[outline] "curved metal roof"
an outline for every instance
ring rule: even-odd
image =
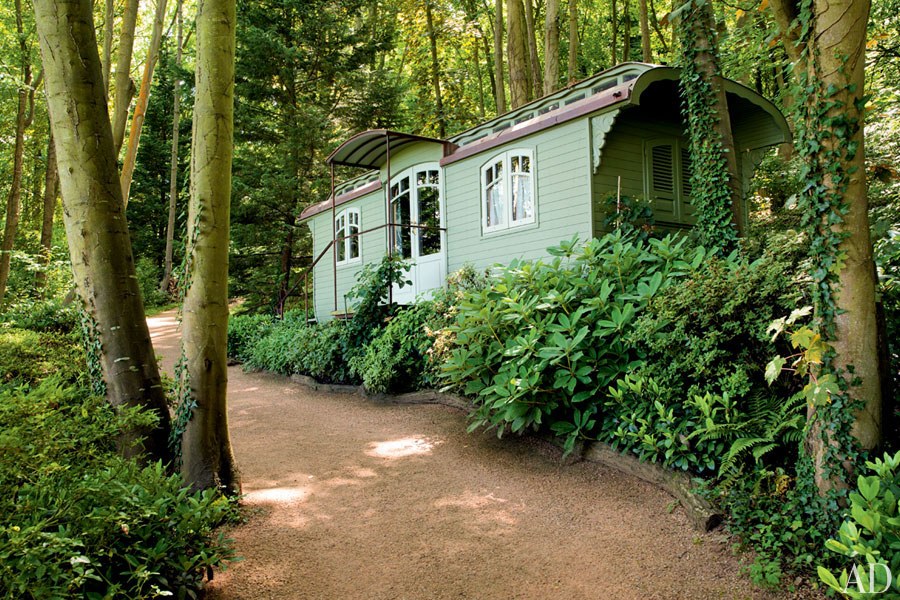
[[[374,129],[357,134],[346,141],[333,151],[325,161],[329,164],[342,165],[370,169],[379,169],[386,163],[388,152],[388,143],[392,153],[412,143],[425,142],[440,144],[445,146],[445,153],[453,144],[445,140],[431,138],[382,129]]]

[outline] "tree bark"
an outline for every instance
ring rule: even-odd
[[[732,219],[739,237],[745,237],[747,227],[743,195],[738,174],[737,157],[724,82],[718,61],[715,19],[710,2],[694,3],[694,9],[684,17],[684,26],[692,30],[695,41],[694,65],[702,80],[708,83],[713,101],[713,109],[717,115],[715,133],[721,145],[725,160],[728,178],[727,186],[731,200]]]
[[[542,71],[537,46],[533,0],[524,0],[526,31],[530,71],[530,78],[532,93],[529,100],[541,96],[542,84]]]
[[[44,186],[42,221],[40,236],[41,255],[40,260],[42,266],[46,268],[50,263],[52,256],[52,242],[54,226],[55,209],[59,190],[59,180],[55,144],[51,130],[48,141],[47,158]],[[35,277],[37,287],[42,288],[46,282],[46,271],[38,270]]]
[[[618,56],[618,13],[617,0],[611,0],[611,62],[613,66],[617,65],[619,63]]]
[[[164,264],[164,271],[159,290],[163,293],[168,292],[173,270],[174,241],[177,211],[178,185],[178,152],[180,128],[180,91],[181,83],[180,78],[176,77],[173,86],[173,107],[172,146],[170,156],[170,183]],[[183,50],[183,0],[177,0],[176,11],[176,49],[175,68],[180,70]]]
[[[641,36],[642,61],[646,63],[652,63],[652,57],[650,31],[648,15],[648,0],[639,0],[639,17]]]
[[[440,66],[438,58],[437,43],[433,20],[431,4],[431,0],[425,0],[426,25],[426,29],[429,41],[432,65],[432,83],[435,96],[435,107],[437,112],[438,122],[438,137],[442,139],[446,136],[446,120],[444,112],[441,89]]]
[[[105,0],[103,48],[102,63],[102,68],[104,87],[108,95],[112,57],[112,39],[114,31],[114,20],[115,16],[114,5],[114,0]]]
[[[144,67],[140,89],[131,122],[130,130],[121,175],[121,181],[123,201],[127,209],[133,175],[136,164],[136,158],[144,119],[148,105],[151,84],[160,49],[163,25],[166,11],[167,0],[157,0],[157,6],[151,36],[151,41]]]
[[[870,1],[814,1],[810,25],[812,29],[803,47],[797,45],[802,33],[793,26],[801,9],[796,1],[775,0],[771,3],[789,58],[795,62],[795,70],[806,73],[814,91],[796,99],[816,111],[824,104],[828,111],[805,126],[822,128],[827,135],[819,136],[821,147],[809,157],[811,167],[818,170],[829,193],[840,194],[847,211],[839,221],[821,224],[846,236],[839,249],[844,254],[838,281],[830,285],[836,304],[834,339],[826,340],[835,348],[835,368],[846,377],[858,380],[858,385],[848,381],[847,394],[864,407],[855,414],[851,432],[864,450],[876,448],[882,441],[882,403],[875,295],[876,282],[868,217],[868,203],[864,164],[863,94],[866,29],[870,8]],[[831,427],[816,416],[812,406],[809,416],[813,419],[806,441],[808,453],[813,458],[819,492],[847,485],[844,481],[826,474],[828,468],[825,459],[829,446],[838,447]],[[840,125],[842,134],[821,123],[834,118],[853,125]]]
[[[189,273],[183,311],[183,346],[191,395],[196,407],[184,433],[182,444],[182,472],[186,482],[194,489],[216,488],[231,493],[238,493],[240,484],[230,443],[226,407],[227,372],[226,351],[228,312],[228,258],[232,152],[233,148],[233,108],[235,41],[235,0],[199,0],[196,22],[197,40],[196,77],[191,166],[191,196],[188,221],[188,239]]]
[[[578,78],[578,60],[580,41],[579,43],[578,20],[578,5],[577,0],[569,0],[569,44],[568,67],[567,73],[569,84],[575,82]]]
[[[503,0],[496,0],[495,4],[494,27],[493,35],[494,39],[494,66],[496,86],[495,87],[495,99],[498,115],[507,112],[507,106],[505,88],[503,46],[503,35],[504,31],[503,12]]]
[[[479,40],[477,39],[473,43],[474,51],[474,63],[476,78],[478,83],[479,115],[482,121],[485,120],[486,111],[485,110],[485,97],[479,53]]]
[[[544,95],[557,90],[559,83],[559,0],[547,0],[545,19],[544,67],[543,88]]]
[[[115,101],[114,105],[112,127],[115,154],[117,157],[124,141],[124,139],[130,105],[134,92],[134,87],[130,75],[138,10],[139,0],[126,0],[119,42],[115,78]]]
[[[0,304],[4,301],[10,271],[11,253],[13,249],[20,219],[20,205],[24,160],[25,131],[29,124],[29,108],[29,97],[33,108],[34,92],[32,85],[32,72],[30,52],[24,30],[21,0],[15,0],[16,31],[19,42],[19,55],[22,80],[19,85],[17,97],[16,127],[13,154],[13,166],[11,182],[6,204],[6,216],[3,237],[0,246]]]
[[[142,406],[158,415],[158,426],[131,432],[120,440],[122,453],[131,457],[145,451],[149,458],[167,461],[170,456],[168,449],[169,415],[138,287],[127,224],[125,218],[92,15],[92,0],[34,0],[37,26],[45,71],[47,99],[57,156],[64,207],[64,217],[74,277],[86,311],[96,321],[101,347],[101,363],[109,401],[114,406]]]
[[[631,27],[630,4],[630,0],[624,0],[624,24],[623,47],[623,62],[631,61]]]
[[[530,73],[527,62],[527,46],[525,38],[526,29],[522,0],[507,0],[508,29],[507,34],[507,54],[509,66],[510,100],[510,107],[514,109],[528,102],[530,95],[529,83]]]

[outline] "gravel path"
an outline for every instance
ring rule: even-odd
[[[558,450],[536,441],[465,433],[466,416],[446,407],[380,405],[356,396],[311,391],[277,375],[243,372],[239,366],[229,370],[229,418],[234,449],[242,472],[246,523],[229,530],[242,561],[215,575],[207,597],[214,599],[522,599],[710,599],[777,598],[757,589],[739,575],[740,565],[722,534],[697,534],[669,495],[644,482],[592,463],[561,466]],[[149,319],[154,344],[165,368],[171,372],[179,336],[172,312]]]

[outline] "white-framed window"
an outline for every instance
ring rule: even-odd
[[[337,265],[349,264],[361,261],[360,240],[360,213],[358,208],[348,208],[338,213],[335,219],[335,241],[337,256]]]
[[[652,200],[655,220],[659,222],[666,222],[690,225],[696,222],[692,200],[692,164],[687,142],[679,138],[669,137],[645,141],[645,195]]]
[[[481,169],[482,211],[482,222],[483,232],[488,233],[534,223],[536,219],[537,206],[534,179],[534,162],[532,150],[514,149],[492,157]]]

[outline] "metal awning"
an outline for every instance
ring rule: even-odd
[[[326,162],[333,165],[342,165],[370,169],[380,169],[386,162],[390,153],[394,152],[410,144],[422,142],[441,144],[444,148],[444,155],[452,151],[455,145],[445,140],[431,138],[382,129],[375,129],[360,133],[352,137],[342,144],[329,155]]]

